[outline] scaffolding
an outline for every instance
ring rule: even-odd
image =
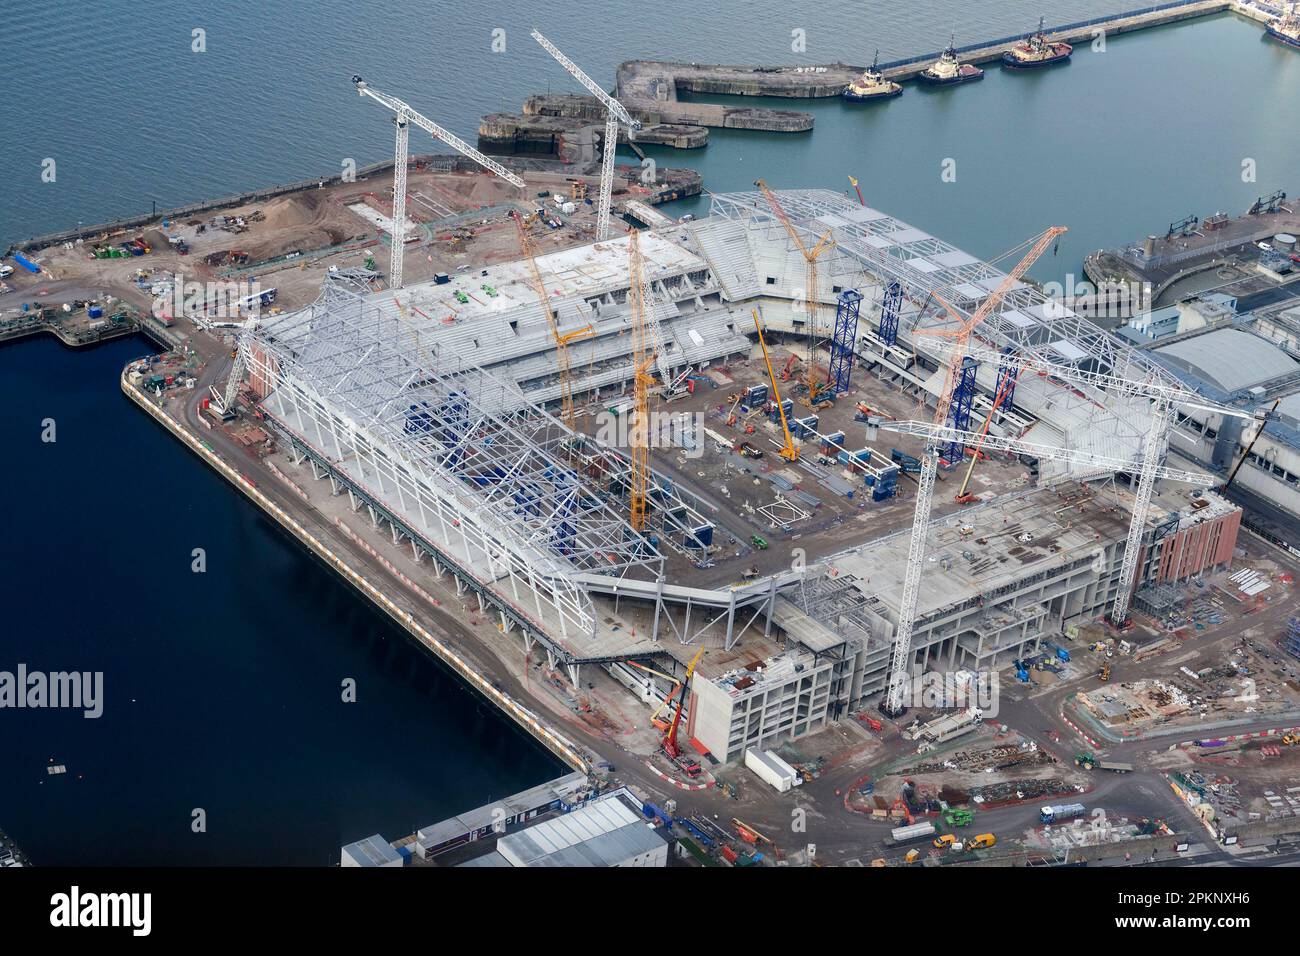
[[[951,428],[960,432],[969,432],[971,413],[976,393],[976,381],[979,363],[968,356],[963,359],[958,379],[954,387],[949,410],[948,423]],[[942,457],[950,464],[960,463],[964,458],[966,446],[963,441],[955,440],[947,445]]]
[[[1008,347],[1003,349],[999,360],[998,375],[994,391],[994,412],[1001,410],[1010,411],[1013,406],[1015,387],[1021,371],[1015,352],[1012,348]]]
[[[878,332],[879,338],[888,346],[893,346],[897,338],[899,319],[903,295],[902,285],[897,281],[892,281],[886,287],[880,313]]]
[[[839,295],[837,305],[834,334],[831,345],[831,355],[829,369],[830,381],[836,395],[848,392],[855,356],[855,348],[862,295],[855,290],[847,290]]]

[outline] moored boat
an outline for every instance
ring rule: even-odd
[[[984,71],[974,65],[960,62],[952,40],[942,53],[937,61],[917,76],[920,81],[932,85],[947,85],[983,79]]]
[[[1041,17],[1039,27],[1032,36],[1003,53],[1002,60],[1005,66],[1015,69],[1033,69],[1068,61],[1074,49],[1069,43],[1049,41],[1043,29],[1044,21]]]
[[[886,79],[878,67],[878,59],[879,51],[877,50],[870,67],[858,78],[849,84],[841,94],[844,99],[856,102],[862,102],[895,97],[904,92],[901,84]]]

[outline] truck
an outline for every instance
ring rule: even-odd
[[[1077,802],[1072,804],[1050,805],[1040,808],[1040,821],[1044,824],[1052,824],[1082,816],[1085,811],[1085,807]]]
[[[994,834],[988,833],[973,836],[966,844],[966,849],[971,850],[991,848],[996,844],[996,838]]]
[[[935,831],[934,824],[928,821],[907,826],[895,828],[890,832],[891,841],[895,844],[903,844],[934,837]]]
[[[802,783],[802,777],[785,761],[772,751],[760,751],[754,748],[746,749],[744,765],[761,779],[768,783],[780,792],[785,792]]]
[[[1084,752],[1076,755],[1075,760],[1076,765],[1088,770],[1096,768],[1117,773],[1129,773],[1134,769],[1132,764],[1123,762],[1105,760],[1093,754]]]

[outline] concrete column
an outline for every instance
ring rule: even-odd
[[[415,539],[410,540],[413,555],[413,559],[416,564],[420,564],[422,559],[422,553],[416,544]]]

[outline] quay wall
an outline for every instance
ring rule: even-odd
[[[208,447],[128,381],[124,368],[120,381],[123,392],[132,401],[221,475],[357,591],[450,667],[457,674],[564,762],[579,772],[590,773],[592,764],[578,746],[561,735],[512,697],[499,689],[451,647],[345,560],[255,486],[250,480]]]

